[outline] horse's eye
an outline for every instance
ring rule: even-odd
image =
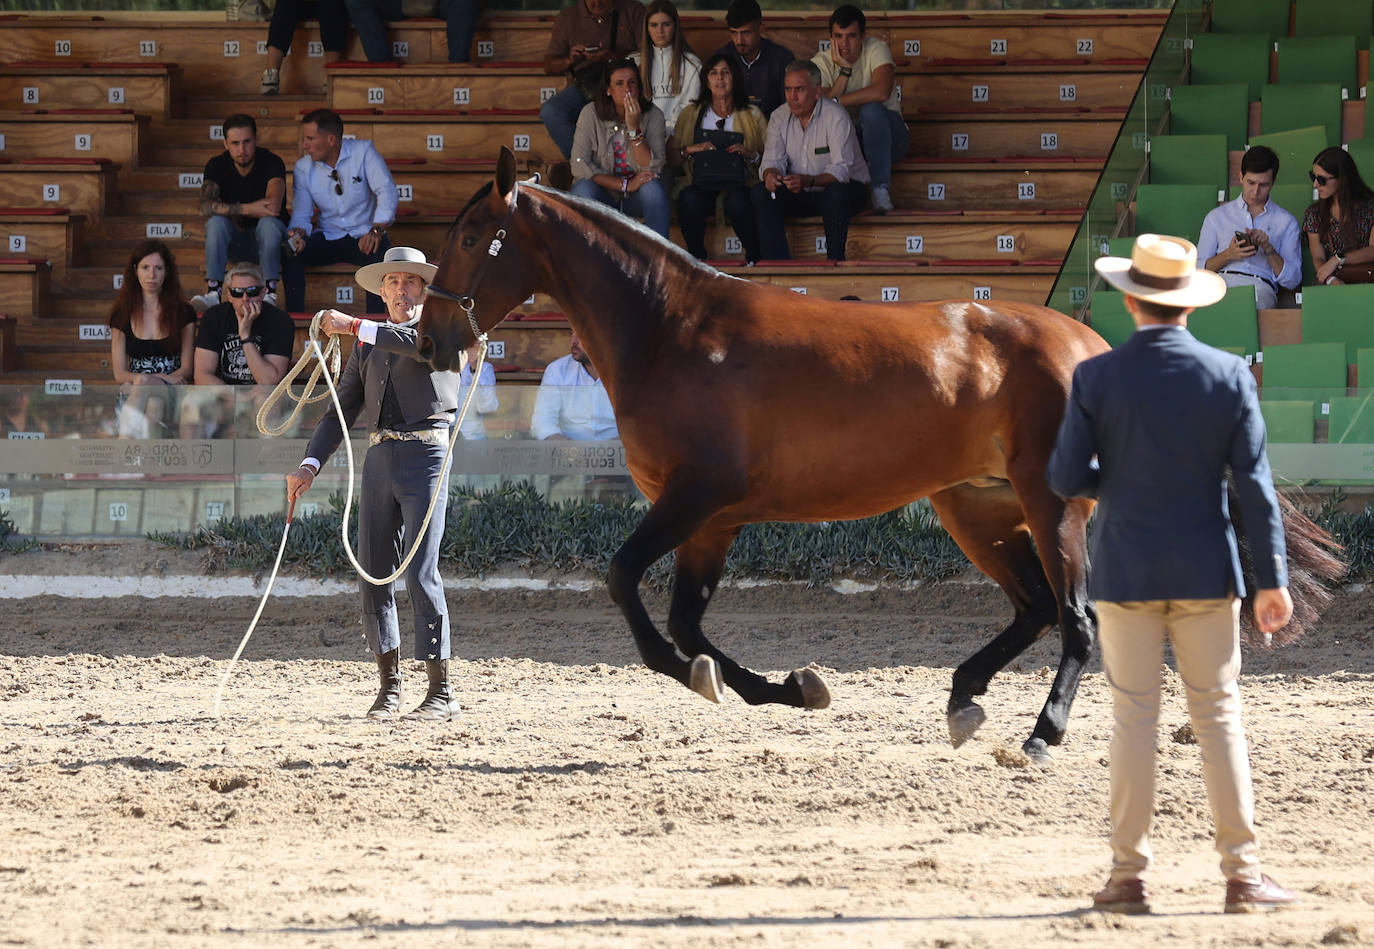
[[[473,247],[477,242],[477,238],[471,234],[463,238],[461,242],[461,248],[465,250]]]

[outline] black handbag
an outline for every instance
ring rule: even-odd
[[[744,185],[748,176],[748,165],[743,156],[726,150],[731,146],[744,143],[743,133],[735,132],[706,130],[698,128],[695,143],[710,142],[716,147],[698,152],[692,156],[692,183],[703,187],[712,188],[725,188]]]

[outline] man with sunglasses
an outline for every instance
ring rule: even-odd
[[[1237,198],[1210,211],[1204,219],[1198,243],[1198,256],[1206,269],[1219,273],[1228,286],[1251,286],[1255,288],[1257,308],[1264,309],[1277,307],[1279,290],[1297,288],[1303,278],[1299,225],[1294,215],[1271,200],[1270,195],[1279,167],[1278,155],[1267,146],[1257,145],[1246,150],[1241,165],[1241,193]]]
[[[286,374],[294,346],[294,324],[289,314],[263,299],[266,289],[262,270],[256,262],[242,261],[228,267],[223,285],[228,299],[204,311],[197,333],[194,356],[194,382],[198,385],[276,385]]]
[[[385,161],[370,141],[343,139],[343,120],[330,109],[316,109],[302,118],[302,157],[295,163],[293,175],[293,210],[287,234],[289,254],[283,266],[287,311],[305,312],[305,267],[336,263],[363,265],[380,261],[390,244],[386,230],[395,219],[398,203],[398,192]],[[366,294],[366,312],[383,313],[382,300],[374,293]],[[318,213],[318,221],[313,231],[311,221]]]

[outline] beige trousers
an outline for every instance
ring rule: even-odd
[[[1105,671],[1114,697],[1114,730],[1110,756],[1110,809],[1113,880],[1140,877],[1151,866],[1150,832],[1154,798],[1155,760],[1164,640],[1169,637],[1185,688],[1189,713],[1202,756],[1204,776],[1224,875],[1229,879],[1260,882],[1252,784],[1237,681],[1240,667],[1238,598],[1219,599],[1097,603],[1100,640]]]

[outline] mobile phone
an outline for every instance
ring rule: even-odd
[[[602,45],[596,44],[584,47],[584,52],[587,54],[594,54],[600,51]]]
[[[1250,241],[1246,232],[1241,230],[1237,230],[1234,232],[1237,243],[1243,245],[1249,245]]]

